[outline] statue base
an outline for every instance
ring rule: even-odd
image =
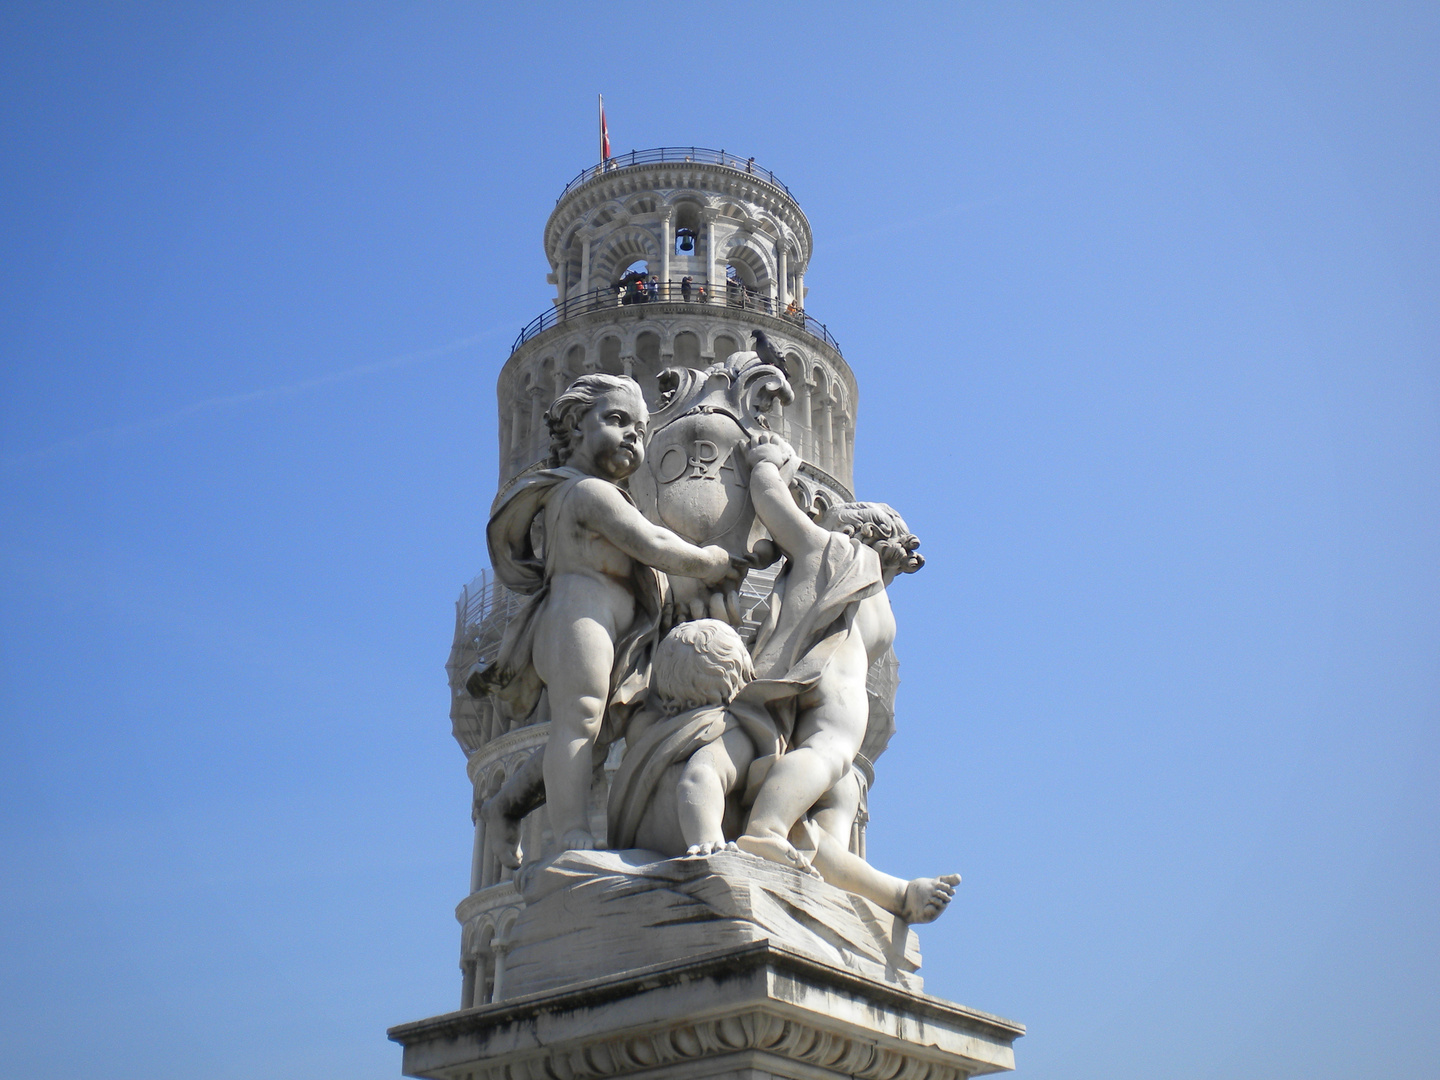
[[[391,1028],[389,1037],[404,1046],[404,1075],[439,1080],[590,1080],[594,1078],[786,1080],[953,1080],[1014,1069],[1013,1041],[1025,1033],[1023,1025],[856,974],[770,942],[756,942]]]
[[[671,858],[646,850],[562,852],[557,858],[523,868],[517,882],[526,905],[508,936],[502,984],[495,989],[496,1002],[751,943],[768,941],[812,958],[912,992],[923,990],[917,937],[904,920],[866,900],[798,871],[742,852],[724,851],[703,857]]]

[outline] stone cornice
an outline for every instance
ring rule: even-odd
[[[821,1070],[821,1075],[879,1080],[950,1080],[1013,1068],[1012,1042],[1026,1032],[1022,1024],[922,994],[913,994],[817,961],[767,941],[499,1004],[392,1027],[388,1037],[405,1046],[405,1074],[428,1077],[472,1076],[475,1080],[595,1080],[747,1054],[753,1062],[770,1059]]]
[[[526,340],[513,351],[502,368],[497,387],[503,403],[514,373],[522,369],[529,358],[546,350],[551,342],[577,330],[586,330],[600,325],[639,322],[667,317],[723,320],[727,322],[763,329],[769,334],[792,339],[814,353],[824,357],[845,382],[852,402],[857,401],[858,391],[853,374],[840,352],[822,339],[792,320],[755,310],[719,304],[710,305],[658,302],[641,305],[607,307],[596,311],[573,315]],[[749,348],[749,335],[747,331],[741,346]]]
[[[544,744],[548,736],[549,722],[518,727],[491,740],[471,754],[467,760],[467,772],[472,783],[488,766],[510,754],[528,750]]]

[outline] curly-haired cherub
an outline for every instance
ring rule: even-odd
[[[787,749],[773,760],[758,789],[744,833],[736,840],[742,850],[806,870],[812,861],[800,853],[794,841],[805,841],[804,830],[791,832],[849,774],[866,732],[869,706],[865,680],[871,664],[888,650],[895,636],[895,622],[885,590],[898,574],[916,572],[925,562],[915,551],[919,543],[898,513],[884,503],[845,503],[829,509],[817,524],[798,508],[788,489],[800,460],[787,442],[768,432],[757,437],[747,449],[751,495],[756,513],[787,560],[772,593],[771,608],[753,646],[757,683],[746,695],[767,698],[780,722]]]
[[[486,818],[496,820],[503,861],[513,862],[518,816],[515,810],[535,803],[541,773],[551,828],[561,848],[594,848],[588,817],[593,753],[598,741],[618,733],[602,731],[640,654],[658,635],[660,586],[655,571],[698,578],[707,585],[717,585],[734,575],[730,553],[718,546],[699,547],[643,517],[621,485],[643,463],[648,412],[638,384],[629,377],[594,374],[580,377],[552,403],[545,417],[552,436],[551,468],[528,476],[498,498],[487,533],[492,563],[501,581],[532,598],[507,631],[499,661],[480,678],[479,689],[495,692],[526,716],[537,706],[542,685],[548,699],[551,728],[540,766],[529,762]],[[534,552],[531,526],[538,517],[543,523],[543,554]]]

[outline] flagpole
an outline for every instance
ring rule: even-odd
[[[605,159],[604,150],[604,141],[605,137],[604,126],[603,94],[598,94],[598,107],[597,120],[599,132],[599,157],[602,163]]]

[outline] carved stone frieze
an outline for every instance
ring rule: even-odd
[[[441,1016],[391,1029],[390,1037],[404,1046],[405,1075],[443,1080],[602,1080],[613,1077],[643,1077],[649,1080],[705,1076],[724,1077],[889,1080],[950,1080],[1013,1069],[1013,1041],[1024,1033],[1023,1025],[972,1009],[884,985],[764,942],[644,969],[562,990]]]

